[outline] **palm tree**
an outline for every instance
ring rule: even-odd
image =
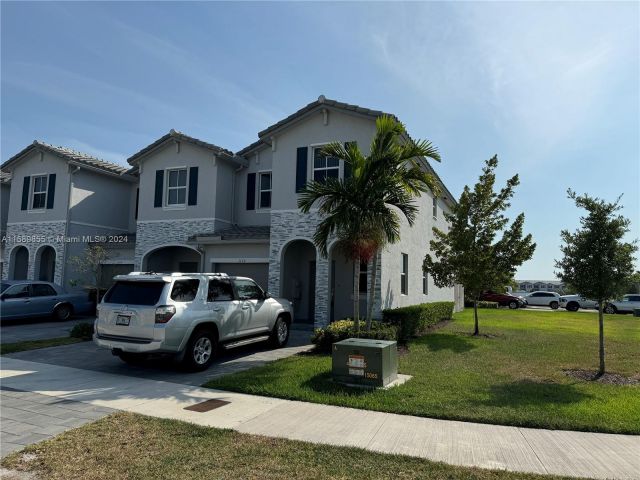
[[[439,195],[439,187],[434,176],[426,172],[419,159],[424,156],[440,162],[438,151],[429,141],[414,141],[408,138],[404,126],[392,116],[381,116],[376,119],[376,133],[372,141],[369,155],[365,156],[354,142],[346,146],[336,141],[323,148],[323,154],[342,160],[351,167],[351,176],[344,179],[328,179],[324,182],[310,181],[301,193],[298,204],[303,212],[308,212],[317,201],[319,212],[323,217],[316,230],[313,239],[323,256],[327,256],[327,247],[330,236],[335,236],[354,263],[356,272],[361,261],[368,262],[373,259],[367,317],[367,329],[370,329],[375,297],[376,273],[379,253],[385,244],[397,242],[400,238],[400,218],[398,210],[412,226],[419,211],[413,199],[429,190]],[[354,272],[354,321],[359,329],[359,292],[357,276]]]

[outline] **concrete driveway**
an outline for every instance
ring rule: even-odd
[[[222,353],[207,371],[194,373],[186,372],[169,359],[151,359],[138,366],[128,365],[112,355],[110,351],[98,348],[91,342],[83,342],[70,345],[26,351],[7,355],[9,357],[34,362],[96,371],[106,373],[164,381],[195,386],[199,386],[211,379],[263,365],[269,362],[296,354],[310,349],[311,330],[292,329],[287,347],[279,349],[271,349],[267,343],[258,343],[236,348]]]
[[[94,317],[76,317],[67,321],[51,321],[48,319],[28,319],[16,321],[4,321],[0,327],[0,343],[8,343],[64,337],[68,337],[71,330],[76,324],[88,322],[93,323]]]

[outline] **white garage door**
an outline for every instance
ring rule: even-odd
[[[214,271],[220,273],[226,273],[231,276],[242,276],[252,278],[266,291],[268,287],[268,263],[218,263],[214,265]]]

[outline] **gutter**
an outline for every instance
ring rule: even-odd
[[[68,200],[65,225],[63,253],[63,257],[64,261],[61,276],[61,286],[65,289],[65,267],[67,263],[68,242],[66,240],[68,236],[69,232],[69,228],[71,217],[71,200],[73,188],[73,175],[78,172],[82,168],[78,165],[73,163],[74,170],[70,171],[69,172]]]

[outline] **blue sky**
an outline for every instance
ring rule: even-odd
[[[444,161],[435,167],[456,197],[465,185],[474,183],[486,158],[498,153],[500,181],[518,172],[522,178],[510,213],[526,212],[526,228],[539,244],[534,258],[519,269],[518,278],[552,279],[561,229],[577,227],[579,213],[566,196],[567,187],[611,200],[623,193],[624,213],[633,220],[630,238],[640,238],[640,15],[638,2],[500,3],[59,3],[1,2],[1,157],[3,162],[35,139],[72,147],[118,163],[173,128],[236,151],[257,139],[257,132],[322,95],[397,114],[414,138],[426,138],[438,145]]]

